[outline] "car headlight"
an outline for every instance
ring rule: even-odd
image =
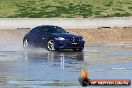
[[[58,40],[65,40],[65,38],[61,37],[58,37],[54,39]]]

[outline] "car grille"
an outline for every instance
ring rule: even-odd
[[[67,38],[67,40],[72,42],[79,41],[81,40],[78,38]]]
[[[77,43],[76,45],[72,44],[68,44],[67,46],[72,47],[79,47],[79,45]]]
[[[78,44],[67,44],[68,47],[84,47],[84,45]]]

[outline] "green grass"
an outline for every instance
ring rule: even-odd
[[[132,0],[1,0],[0,3],[0,17],[3,18],[57,18],[55,17],[62,18],[94,18],[111,17],[127,17],[132,16]]]

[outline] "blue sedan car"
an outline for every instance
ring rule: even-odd
[[[48,25],[44,25],[42,26],[38,26],[34,28],[28,33],[24,36],[23,41],[23,45],[26,49],[27,48],[31,46],[38,47],[45,47],[50,51],[52,51],[62,49],[72,49],[74,51],[82,51],[84,48],[84,44],[85,42],[82,36],[77,35],[66,32],[63,28],[56,26]]]

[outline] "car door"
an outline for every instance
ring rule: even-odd
[[[41,41],[40,42],[41,46],[46,46],[47,44],[48,38],[49,40],[50,34],[49,29],[47,27],[43,27],[40,31],[40,37]]]
[[[40,31],[38,27],[35,28],[29,33],[30,37],[29,35],[30,42],[33,44],[31,45],[38,46],[39,46],[40,36]]]

